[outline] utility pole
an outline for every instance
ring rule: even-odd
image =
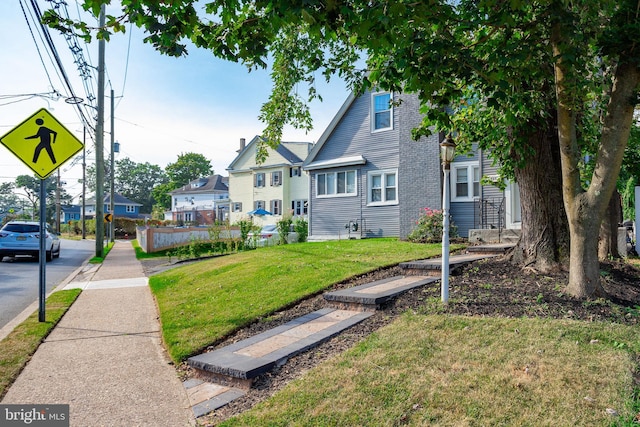
[[[97,104],[98,114],[96,128],[96,189],[95,204],[96,202],[95,217],[96,240],[95,253],[96,257],[104,257],[104,111],[105,107],[104,103],[105,77],[105,40],[101,38],[99,41],[98,64],[98,87]],[[105,25],[105,5],[102,4],[100,13],[99,24],[101,30]]]
[[[86,239],[86,221],[85,217],[86,195],[86,124],[83,128],[83,160],[82,167],[83,171],[82,180],[82,208],[81,212],[82,228],[82,240]]]
[[[115,214],[114,210],[115,204],[114,178],[115,174],[114,153],[114,146],[115,148],[114,139],[114,91],[115,90],[111,89],[111,144],[110,167],[110,212],[112,216],[111,222],[109,223],[110,235],[110,240],[113,244],[115,236],[114,229]]]
[[[57,173],[56,196],[56,203],[55,214],[56,218],[55,221],[56,228],[55,230],[57,234],[61,234],[61,223],[60,218],[61,204],[60,197],[61,185],[60,170],[58,167]]]

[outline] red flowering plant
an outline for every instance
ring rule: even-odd
[[[420,243],[436,243],[442,241],[443,214],[441,210],[433,209],[427,207],[422,209],[419,219],[416,222],[416,226],[408,236],[407,239],[410,241]],[[450,220],[449,233],[450,237],[457,237],[457,226]]]

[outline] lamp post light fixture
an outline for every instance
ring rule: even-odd
[[[440,144],[440,151],[444,177],[443,186],[443,206],[442,210],[443,214],[442,254],[441,279],[441,299],[443,303],[447,303],[449,298],[449,275],[450,271],[449,262],[449,236],[450,220],[449,216],[450,194],[450,165],[454,158],[456,145],[449,133]]]

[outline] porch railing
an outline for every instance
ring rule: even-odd
[[[505,215],[505,197],[499,198],[487,198],[479,199],[475,205],[475,228],[484,229],[498,229],[499,236],[505,227],[506,220]]]

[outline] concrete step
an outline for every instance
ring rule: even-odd
[[[371,316],[374,313],[345,310],[340,310],[327,308],[313,312],[270,330],[249,338],[211,352],[201,354],[188,359],[188,364],[195,369],[201,378],[211,378],[216,382],[221,377],[235,384],[240,388],[248,388],[254,378],[276,366],[281,366],[291,357],[313,347]]]
[[[333,307],[345,309],[371,311],[378,309],[383,304],[409,290],[426,285],[439,280],[435,277],[419,276],[397,276],[390,278],[384,279],[358,286],[327,293],[324,294],[324,299],[328,301]]]
[[[472,246],[467,247],[466,251],[469,253],[480,254],[505,254],[515,246],[513,243],[499,243],[495,244],[487,244]]]
[[[196,418],[200,417],[224,406],[240,397],[246,395],[246,391],[237,388],[215,383],[209,382],[194,378],[186,381],[183,384],[187,392],[192,410]]]
[[[400,263],[399,266],[405,270],[409,274],[425,274],[434,276],[438,276],[441,274],[442,266],[442,258],[433,258],[431,259],[426,259]],[[481,254],[470,254],[452,255],[449,259],[449,267],[451,272],[472,262],[492,257],[498,256],[498,254],[493,254],[483,253]]]

